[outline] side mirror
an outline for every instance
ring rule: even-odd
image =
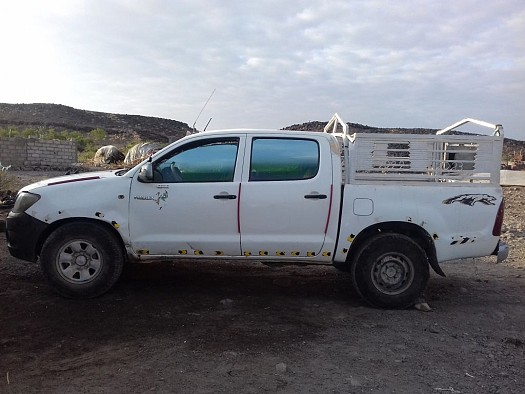
[[[151,159],[149,161],[142,166],[139,172],[138,176],[138,180],[141,182],[145,183],[149,183],[153,181],[153,169]]]

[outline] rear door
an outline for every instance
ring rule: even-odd
[[[332,168],[329,142],[324,138],[265,136],[248,135],[246,145],[246,157],[244,162],[239,215],[242,253],[246,256],[255,255],[278,257],[312,257],[321,253],[324,241],[328,218],[330,213],[332,193]]]

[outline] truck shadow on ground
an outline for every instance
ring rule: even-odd
[[[153,289],[157,291],[166,291],[177,294],[207,294],[222,298],[259,296],[269,299],[273,297],[284,297],[288,296],[305,298],[340,298],[357,305],[361,303],[357,295],[352,288],[349,274],[341,272],[330,266],[322,266],[268,265],[257,263],[202,261],[178,261],[174,262],[159,262],[147,264],[129,264],[126,268],[118,286],[120,291],[130,287],[134,291],[146,291]]]

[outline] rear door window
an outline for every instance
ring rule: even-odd
[[[287,181],[304,180],[314,178],[318,172],[319,168],[319,148],[318,144],[315,140],[303,139],[279,138],[256,138],[252,140],[250,171],[249,181],[253,182],[268,181]]]

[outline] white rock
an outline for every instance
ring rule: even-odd
[[[228,299],[224,299],[220,301],[221,304],[226,306],[231,305],[234,301],[232,299],[226,298]]]

